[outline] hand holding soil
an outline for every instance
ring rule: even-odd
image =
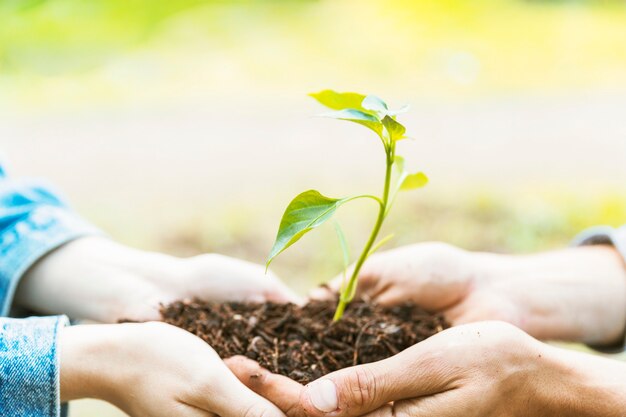
[[[263,266],[217,254],[204,254],[188,258],[179,258],[159,253],[137,250],[100,236],[77,239],[47,254],[24,275],[17,290],[16,299],[20,306],[52,314],[66,314],[75,319],[86,319],[102,322],[114,323],[120,320],[144,321],[160,319],[159,306],[183,299],[199,298],[217,301],[253,301],[300,302],[300,298],[296,295],[270,271],[266,275]]]
[[[80,325],[63,329],[59,337],[60,359],[63,368],[60,376],[61,400],[66,401],[81,398],[97,398],[110,402],[132,416],[169,417],[209,417],[217,415],[225,417],[284,417],[281,411],[268,401],[245,387],[229,370],[212,348],[196,337],[173,326],[157,322],[137,324],[133,323],[110,325]]]
[[[372,256],[360,272],[357,296],[364,296],[382,305],[393,305],[406,302],[413,302],[429,311],[440,312],[454,325],[485,320],[501,320],[516,325],[534,337],[541,339],[558,340],[609,346],[623,341],[626,327],[626,275],[622,258],[613,246],[587,246],[529,255],[504,255],[489,253],[471,252],[440,242],[409,245]],[[317,300],[331,297],[341,284],[342,276],[329,283],[329,289],[315,289],[310,295]]]
[[[500,322],[482,322],[450,328],[388,359],[374,363],[344,369],[330,374],[306,386],[301,385],[283,376],[270,373],[249,359],[238,357],[227,360],[228,366],[246,385],[278,406],[290,417],[360,417],[455,417],[460,415],[469,417],[618,416],[617,410],[625,410],[626,400],[622,394],[623,386],[626,381],[626,365],[580,353],[561,350],[539,342],[512,325]]]

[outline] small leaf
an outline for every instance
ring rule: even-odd
[[[328,117],[343,120],[345,120],[360,124],[372,130],[382,137],[382,133],[383,125],[377,117],[359,110],[355,109],[343,109],[345,110],[334,111],[336,112],[327,113],[320,115],[323,117]]]
[[[403,113],[405,113],[410,109],[410,105],[406,104],[408,105],[405,105],[399,109],[395,110],[389,110],[385,113],[388,115],[393,117]]]
[[[361,104],[362,108],[372,111],[381,113],[382,115],[386,115],[388,110],[388,106],[383,100],[376,96],[372,95],[367,95],[369,96],[365,97]]]
[[[410,190],[420,188],[425,186],[428,182],[428,178],[423,172],[418,172],[418,173],[407,175],[402,182],[400,186],[400,190]]]
[[[389,116],[385,116],[382,121],[382,123],[389,134],[389,138],[393,141],[397,141],[402,139],[407,129],[401,124]]]
[[[308,94],[321,104],[334,110],[353,109],[363,110],[362,103],[366,97],[361,94],[349,92],[341,93],[331,90],[324,90],[320,92]]]
[[[394,234],[389,234],[383,238],[377,243],[372,247],[368,253],[368,256],[370,256],[380,249],[383,246],[391,240],[394,236]]]
[[[394,166],[400,175],[404,174],[405,170],[405,160],[402,156],[398,155],[397,154],[394,158]]]
[[[335,230],[337,234],[343,256],[343,272],[342,270],[343,276],[342,281],[341,288],[340,292],[343,293],[345,288],[347,278],[346,276],[346,272],[349,266],[350,262],[350,255],[348,247],[346,240],[345,235],[338,222],[335,222]]]
[[[300,194],[293,199],[286,209],[281,220],[275,243],[272,248],[266,264],[267,267],[275,257],[294,243],[298,241],[303,235],[327,221],[335,212],[339,206],[349,199],[335,199],[324,196],[315,190],[310,190]]]

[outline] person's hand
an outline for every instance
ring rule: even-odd
[[[442,243],[424,243],[403,247],[374,255],[364,264],[359,277],[357,295],[366,296],[381,304],[394,304],[406,301],[412,301],[431,311],[442,312],[453,325],[486,320],[501,320],[514,324],[537,338],[576,341],[606,346],[623,341],[626,324],[626,267],[618,253],[611,246],[589,246],[536,254],[515,256],[470,252]],[[327,290],[320,288],[311,293],[312,298],[322,298],[329,295]],[[342,281],[342,276],[331,282],[329,289],[337,293]]]
[[[266,274],[262,266],[216,254],[207,254],[185,259],[130,248],[101,237],[90,237],[76,240],[67,244],[47,255],[29,269],[22,279],[16,295],[17,304],[42,313],[57,314],[63,313],[75,318],[112,322],[122,319],[142,321],[159,319],[159,306],[180,299],[198,298],[213,301],[255,301],[298,302],[298,297],[270,272]]]
[[[450,328],[386,360],[348,368],[327,375],[305,386],[260,368],[256,362],[242,357],[232,358],[226,362],[236,375],[251,388],[274,403],[290,417],[454,417],[459,416],[470,417],[621,416],[626,408],[626,364],[577,352],[563,350],[539,342],[512,325],[501,322],[482,322]]]
[[[59,337],[60,382],[61,398],[63,402],[81,398],[95,398],[110,402],[132,417],[207,417],[211,416],[230,417],[284,417],[283,413],[270,402],[245,387],[232,373],[209,345],[186,331],[166,324],[155,323],[75,326],[61,330]]]

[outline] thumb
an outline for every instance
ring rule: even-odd
[[[406,375],[406,365],[401,367],[396,358],[392,357],[383,361],[346,368],[330,374],[307,385],[300,395],[300,405],[308,416],[316,417],[327,416],[359,416],[376,409],[392,401],[413,396],[411,390],[407,383],[411,381],[410,375]]]
[[[445,390],[450,381],[450,373],[437,348],[439,346],[430,339],[411,347],[396,355],[382,361],[346,368],[330,374],[307,385],[300,395],[300,405],[309,417],[353,417],[360,416],[384,406],[390,402],[434,394]]]

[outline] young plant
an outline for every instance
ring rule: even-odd
[[[405,127],[396,120],[397,115],[408,110],[408,106],[392,111],[384,101],[373,95],[366,96],[355,93],[340,93],[328,90],[310,95],[332,111],[321,116],[357,123],[373,131],[381,141],[385,152],[386,164],[383,193],[380,197],[367,194],[341,198],[329,198],[314,190],[305,191],[294,198],[284,212],[275,242],[269,255],[266,265],[270,264],[275,257],[297,241],[305,234],[330,219],[339,207],[350,201],[364,198],[373,200],[379,206],[378,215],[370,236],[356,262],[349,279],[345,280],[346,269],[344,267],[344,282],[341,289],[337,308],[334,315],[334,321],[340,320],[346,307],[353,299],[356,291],[359,272],[367,258],[388,241],[391,236],[376,241],[382,225],[389,212],[398,191],[420,188],[427,184],[428,178],[421,172],[410,174],[405,168],[404,159],[396,153],[396,143],[405,138]],[[346,268],[349,258],[345,238],[337,224],[337,231],[344,257],[344,261]],[[396,175],[392,175],[395,167]]]

